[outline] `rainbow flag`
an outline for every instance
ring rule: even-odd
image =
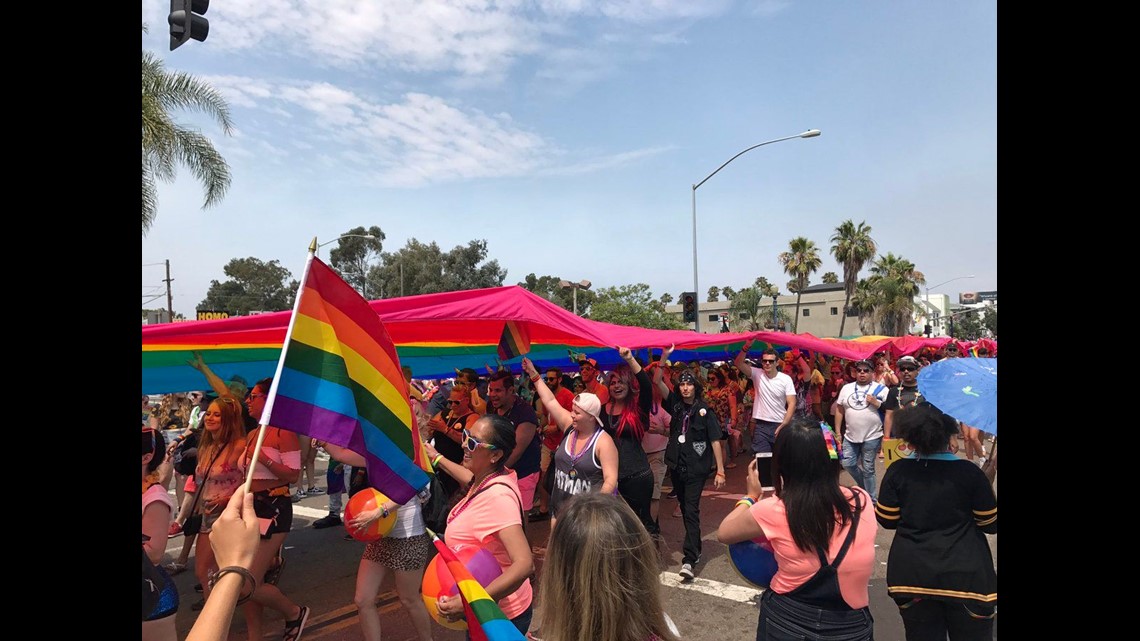
[[[513,321],[507,321],[504,326],[498,345],[498,353],[500,360],[505,361],[515,358],[530,351],[530,342],[529,337],[523,328]]]
[[[370,308],[366,300],[317,257],[312,257],[303,279],[271,398],[267,400],[263,422],[344,447],[365,456],[370,484],[396,502],[405,503],[429,482],[430,463],[419,436],[396,350],[378,314]]]
[[[455,580],[463,601],[469,636],[474,641],[526,641],[523,635],[506,616],[496,602],[492,600],[482,585],[478,582],[450,548],[432,531],[428,530],[433,538],[433,542],[445,564]]]

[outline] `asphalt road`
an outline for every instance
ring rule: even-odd
[[[760,591],[746,583],[729,564],[726,547],[715,541],[714,530],[743,492],[747,458],[740,456],[735,469],[728,470],[728,484],[723,491],[714,491],[710,481],[701,503],[704,540],[701,564],[696,568],[697,578],[692,584],[680,585],[676,573],[680,565],[684,529],[680,518],[670,517],[677,502],[663,499],[660,520],[664,538],[660,553],[665,608],[686,641],[718,641],[755,638]],[[343,540],[344,529],[339,527],[317,530],[310,527],[311,522],[327,514],[327,496],[319,495],[296,502],[293,529],[286,541],[286,566],[278,586],[299,604],[310,606],[312,613],[303,641],[358,641],[362,639],[353,602],[355,574],[365,543]],[[876,540],[876,566],[869,587],[877,641],[904,641],[903,625],[893,601],[887,596],[885,581],[887,556],[894,533],[880,528]],[[378,600],[385,641],[413,641],[415,637],[410,620],[394,591],[392,578],[388,578]],[[201,597],[192,590],[196,580],[191,570],[174,577],[180,589],[181,605],[176,619],[180,638],[184,639],[198,614],[189,606]],[[528,534],[540,572],[550,522],[540,522],[528,525]],[[283,626],[280,615],[266,610],[266,639],[279,639]],[[438,641],[463,641],[464,633],[433,626],[433,637]],[[239,607],[231,628],[230,640],[246,639],[244,620]],[[168,561],[176,557],[184,539],[180,537],[168,540]],[[326,461],[319,457],[317,467],[322,488]],[[997,563],[996,535],[988,535]],[[537,624],[537,611],[545,600],[537,595],[535,628]],[[852,479],[843,473],[842,481],[849,485]],[[879,461],[879,479],[883,470]]]

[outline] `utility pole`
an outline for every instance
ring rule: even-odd
[[[166,275],[166,287],[168,311],[168,322],[174,322],[174,315],[172,307],[172,295],[171,284],[172,280],[170,276],[170,263],[169,259],[165,259]]]

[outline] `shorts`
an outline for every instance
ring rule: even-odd
[[[654,486],[651,498],[655,500],[660,499],[662,484],[668,466],[664,463],[664,450],[656,452],[647,452],[646,454],[654,479]]]
[[[525,477],[518,479],[518,485],[521,503],[524,512],[528,511],[533,507],[535,494],[540,476],[540,472],[537,471]]]
[[[368,543],[363,554],[363,558],[378,563],[391,570],[398,571],[409,571],[418,570],[426,567],[432,546],[430,537],[425,533],[410,537],[402,538],[384,537],[376,541]]]
[[[265,492],[259,492],[254,494],[254,506],[255,512],[259,519],[266,519],[270,520],[268,528],[261,536],[263,540],[271,538],[272,534],[283,533],[288,533],[291,529],[293,517],[293,504],[290,496],[270,496]]]
[[[185,492],[190,493],[195,493],[197,489],[194,473],[187,476],[186,481],[183,488]]]
[[[540,464],[540,472],[546,472],[554,457],[554,450],[550,449],[549,450],[544,444],[541,449]]]

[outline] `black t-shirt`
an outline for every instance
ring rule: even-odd
[[[925,402],[925,398],[920,393],[917,386],[907,387],[899,385],[890,388],[887,397],[883,403],[881,409],[884,412],[890,410],[896,410],[906,407],[910,407],[922,402]]]
[[[603,428],[614,440],[618,453],[618,477],[622,479],[640,474],[650,469],[647,457],[641,444],[641,439],[649,425],[649,414],[653,404],[651,383],[646,372],[642,369],[636,376],[639,385],[638,390],[637,409],[643,433],[637,434],[631,425],[626,425],[619,436],[617,427],[620,416],[610,415],[607,407],[603,408],[601,416]]]

